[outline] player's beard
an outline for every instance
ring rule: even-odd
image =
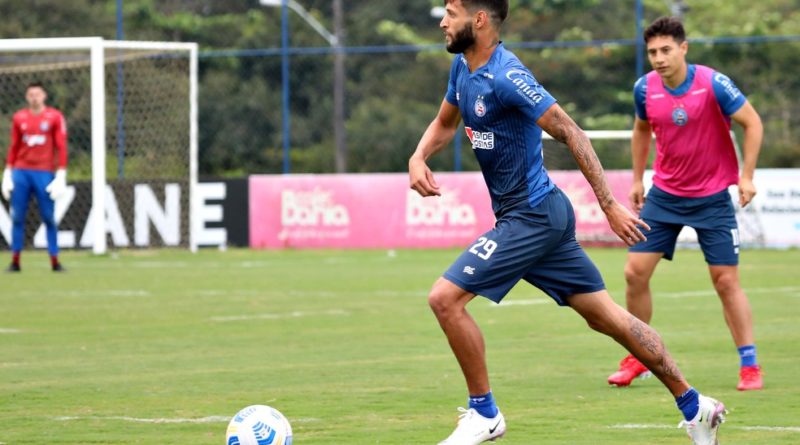
[[[449,53],[456,54],[463,53],[475,43],[475,36],[473,32],[472,24],[468,23],[465,27],[458,31],[453,37],[450,43],[446,45],[446,48]]]

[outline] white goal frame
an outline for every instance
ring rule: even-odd
[[[189,111],[190,115],[189,178],[189,245],[192,252],[197,250],[197,229],[195,225],[195,216],[199,207],[196,202],[197,198],[198,170],[198,79],[198,43],[138,41],[120,41],[106,40],[100,37],[67,38],[0,39],[0,51],[20,51],[86,50],[90,52],[91,100],[91,145],[92,167],[92,195],[93,221],[88,222],[94,227],[93,240],[93,253],[104,254],[108,250],[105,223],[106,204],[105,199],[107,182],[106,175],[106,123],[105,52],[110,49],[184,50],[189,52]]]

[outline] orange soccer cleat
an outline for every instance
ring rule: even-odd
[[[760,366],[757,365],[753,366],[742,366],[740,369],[740,379],[736,389],[740,391],[755,390],[759,390],[763,388],[763,380]]]
[[[629,355],[621,361],[619,370],[608,377],[608,384],[620,387],[629,386],[636,377],[647,378],[652,375],[648,369],[637,359],[633,355]]]

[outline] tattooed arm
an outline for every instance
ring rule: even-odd
[[[646,239],[637,225],[649,230],[648,226],[641,220],[633,215],[615,199],[612,194],[604,173],[603,168],[594,150],[588,137],[558,104],[554,104],[537,120],[537,125],[557,140],[567,145],[584,176],[591,186],[601,208],[605,213],[612,229],[626,244],[631,245]]]

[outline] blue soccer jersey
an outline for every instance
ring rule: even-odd
[[[446,100],[459,108],[469,138],[479,163],[491,197],[494,213],[499,217],[525,203],[532,207],[540,204],[554,187],[543,165],[542,140],[542,129],[535,123],[556,101],[536,80],[531,73],[512,52],[506,50],[501,42],[497,47],[486,64],[471,73],[464,55],[457,55],[452,63]]]

